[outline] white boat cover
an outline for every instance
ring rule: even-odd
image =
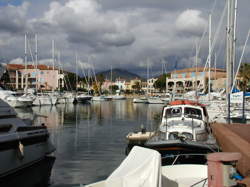
[[[105,187],[160,187],[162,186],[161,177],[161,155],[156,151],[150,149],[144,148],[138,146],[134,146],[130,153],[127,157],[115,171],[106,179],[105,183]]]

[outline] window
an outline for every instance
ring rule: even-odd
[[[202,113],[200,109],[193,108],[189,107],[186,107],[184,110],[184,116],[188,118],[191,118],[198,119],[202,120]]]
[[[173,107],[175,108],[170,108],[166,109],[165,114],[165,118],[180,117],[181,117],[182,113],[182,111],[181,107]]]

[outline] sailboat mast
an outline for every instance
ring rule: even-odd
[[[61,59],[60,55],[60,51],[57,52],[58,59],[57,57],[58,61],[58,73],[60,76],[61,71],[60,73],[61,66],[61,62],[60,57]],[[59,93],[61,90],[61,79],[58,79],[58,81]],[[62,79],[62,81],[63,81],[63,80]]]
[[[111,95],[113,91],[112,76],[112,64],[111,66],[111,70],[110,75],[111,73],[111,79],[110,77],[111,81],[110,79],[111,84],[110,82],[111,86]]]
[[[55,43],[53,39],[52,41],[52,60],[53,66],[53,70],[54,72],[55,60]]]
[[[22,89],[23,87],[23,78],[25,78],[25,88],[27,88],[28,85],[27,84],[28,80],[27,82],[27,35],[25,32],[25,52],[24,50],[25,54],[24,61],[25,66],[24,77],[22,75]],[[25,89],[25,93],[27,90],[27,89]]]
[[[149,60],[147,58],[147,95],[149,95],[149,83],[148,85],[149,77]]]
[[[211,14],[209,14],[209,51],[208,62],[209,74],[208,78],[209,76],[208,83],[208,98],[210,102],[211,83]]]
[[[78,67],[77,69],[78,61],[78,57],[76,52],[75,57],[75,59],[76,63],[75,61],[76,65],[76,75],[75,73],[76,77],[76,91],[77,93],[78,79],[78,74],[77,76],[78,72]]]
[[[36,92],[38,89],[38,38],[36,33],[35,36],[35,62],[36,76]]]
[[[27,34],[25,34],[25,56],[24,60],[25,66],[25,70],[27,70]],[[26,73],[26,72],[25,71],[25,73]]]
[[[232,52],[232,81],[234,80],[235,76],[235,65],[236,57],[235,53],[236,47],[236,30],[237,18],[236,20],[237,16],[237,0],[233,0],[235,1],[234,7],[232,9],[232,14],[234,14],[234,20],[232,20],[233,28],[232,39],[233,37]],[[232,83],[233,85],[233,82]]]
[[[237,5],[237,0],[227,0],[228,5],[228,9],[227,28],[227,56],[227,80],[227,94],[228,112],[228,121],[230,124],[230,94],[232,89],[233,77],[234,77],[233,72],[234,65],[233,65],[235,61],[235,43],[236,39],[235,34],[236,19]]]
[[[217,77],[217,56],[215,52],[214,60],[214,64],[215,72],[215,76],[214,76],[216,81]]]
[[[197,91],[198,87],[197,82],[198,66],[198,43],[196,40],[196,48],[195,63],[196,70],[195,75],[195,96],[197,101],[198,99],[198,92],[197,94],[198,90]]]

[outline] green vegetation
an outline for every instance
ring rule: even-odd
[[[160,90],[160,92],[166,89],[166,78],[170,78],[170,73],[165,74],[161,75],[158,79],[154,84],[154,88],[155,88]]]
[[[139,92],[141,90],[141,86],[140,82],[136,82],[135,85],[132,85],[132,89],[136,91],[137,92]]]
[[[239,75],[241,79],[239,86],[241,90],[245,91],[249,91],[249,87],[250,75],[250,64],[246,63],[243,63],[240,67],[239,71]]]
[[[110,89],[112,93],[115,93],[117,89],[118,91],[119,87],[116,85],[112,85],[110,86],[109,87],[109,91]]]

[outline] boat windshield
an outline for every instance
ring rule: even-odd
[[[165,118],[180,117],[181,117],[182,113],[182,111],[181,107],[173,107],[175,108],[170,108],[166,109],[165,114]]]
[[[202,113],[200,109],[193,108],[189,107],[185,107],[184,112],[184,116],[188,118],[192,118],[202,120]]]

